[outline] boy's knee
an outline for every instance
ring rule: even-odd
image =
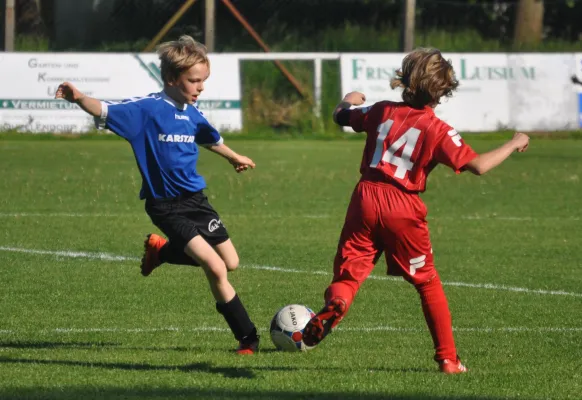
[[[227,280],[227,266],[222,260],[207,264],[205,267],[206,273],[209,279],[216,281]]]
[[[239,266],[239,259],[238,257],[234,257],[226,260],[224,260],[225,264],[226,267],[228,271],[232,271],[236,270]]]

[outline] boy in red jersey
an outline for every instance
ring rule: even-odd
[[[348,93],[334,110],[334,121],[341,126],[350,126],[357,132],[366,132],[367,137],[360,169],[361,177],[352,195],[334,262],[334,278],[325,292],[326,305],[305,327],[303,341],[308,347],[318,344],[345,316],[360,286],[372,271],[381,254],[385,253],[389,274],[402,276],[416,288],[421,298],[423,311],[435,346],[435,358],[441,371],[448,374],[463,373],[467,370],[458,357],[453,337],[451,316],[439,276],[435,268],[426,217],[428,210],[418,195],[425,190],[427,176],[437,164],[445,164],[457,172],[468,170],[477,175],[483,174],[500,164],[515,151],[522,152],[528,148],[529,136],[517,132],[512,139],[495,150],[482,154],[475,153],[454,129],[436,116],[433,110],[443,97],[450,97],[458,85],[452,66],[437,49],[417,49],[406,56],[399,71],[391,83],[392,88],[401,87],[403,102],[380,101],[370,107],[350,109],[365,102],[364,94],[357,92]]]

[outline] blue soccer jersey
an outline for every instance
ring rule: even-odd
[[[222,143],[224,139],[195,106],[178,104],[162,92],[144,97],[130,99],[120,102],[102,102],[101,118],[96,118],[97,127],[105,127],[125,139],[130,143],[142,177],[141,199],[148,198],[169,198],[190,192],[196,192],[205,188],[206,184],[203,177],[196,172],[199,150],[198,145],[209,146]]]

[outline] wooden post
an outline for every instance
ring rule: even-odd
[[[227,7],[235,17],[243,26],[255,40],[259,45],[265,52],[270,52],[270,48],[267,46],[258,34],[250,25],[242,15],[238,11],[234,5],[232,4],[230,0],[221,0]],[[299,82],[297,80],[283,65],[279,60],[272,61],[295,88],[301,96],[306,97],[306,93]]]
[[[402,50],[405,52],[409,52],[413,50],[414,46],[415,19],[416,9],[416,0],[405,0],[405,4],[403,30],[403,36]]]
[[[4,41],[4,51],[9,52],[14,51],[15,29],[15,0],[6,0],[5,10]]]
[[[216,22],[215,18],[216,14],[215,5],[215,0],[205,0],[205,44],[209,52],[215,52],[215,33],[216,31],[215,26]]]
[[[148,52],[152,51],[159,42],[167,33],[178,21],[189,8],[194,4],[196,0],[187,0],[182,6],[170,19],[152,40],[144,49],[143,52]]]

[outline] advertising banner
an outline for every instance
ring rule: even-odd
[[[85,132],[93,128],[93,118],[84,113],[79,107],[62,100],[53,99],[59,84],[65,81],[71,82],[87,95],[103,100],[120,100],[133,97],[139,97],[163,90],[163,85],[160,74],[159,61],[156,54],[58,53],[0,53],[0,72],[4,78],[0,90],[0,129],[14,129],[24,132]],[[225,55],[211,55],[211,74],[205,85],[205,90],[199,104],[199,108],[214,126],[221,131],[234,131],[242,129],[242,121],[239,62],[236,57]]]
[[[508,87],[509,107],[511,112],[508,127],[514,129],[526,131],[545,131],[574,129],[578,128],[577,113],[577,96],[571,80],[574,70],[574,53],[550,54],[508,54],[507,61],[507,67],[516,74],[516,78],[507,80]]]
[[[555,130],[572,129],[578,126],[578,117],[576,113],[576,97],[569,77],[574,73],[574,54],[555,54],[551,55],[537,54],[474,53],[445,53],[445,57],[451,60],[460,84],[452,98],[443,98],[440,105],[435,109],[437,115],[458,130],[468,132],[493,131],[502,129],[537,130]],[[381,100],[401,101],[401,90],[391,90],[390,83],[406,54],[394,53],[377,54],[347,53],[340,56],[342,93],[353,91],[362,91],[367,95],[367,106]]]
[[[576,87],[578,102],[578,119],[579,127],[582,128],[582,53],[575,53],[575,71],[573,77],[577,77],[577,82],[572,82]]]

